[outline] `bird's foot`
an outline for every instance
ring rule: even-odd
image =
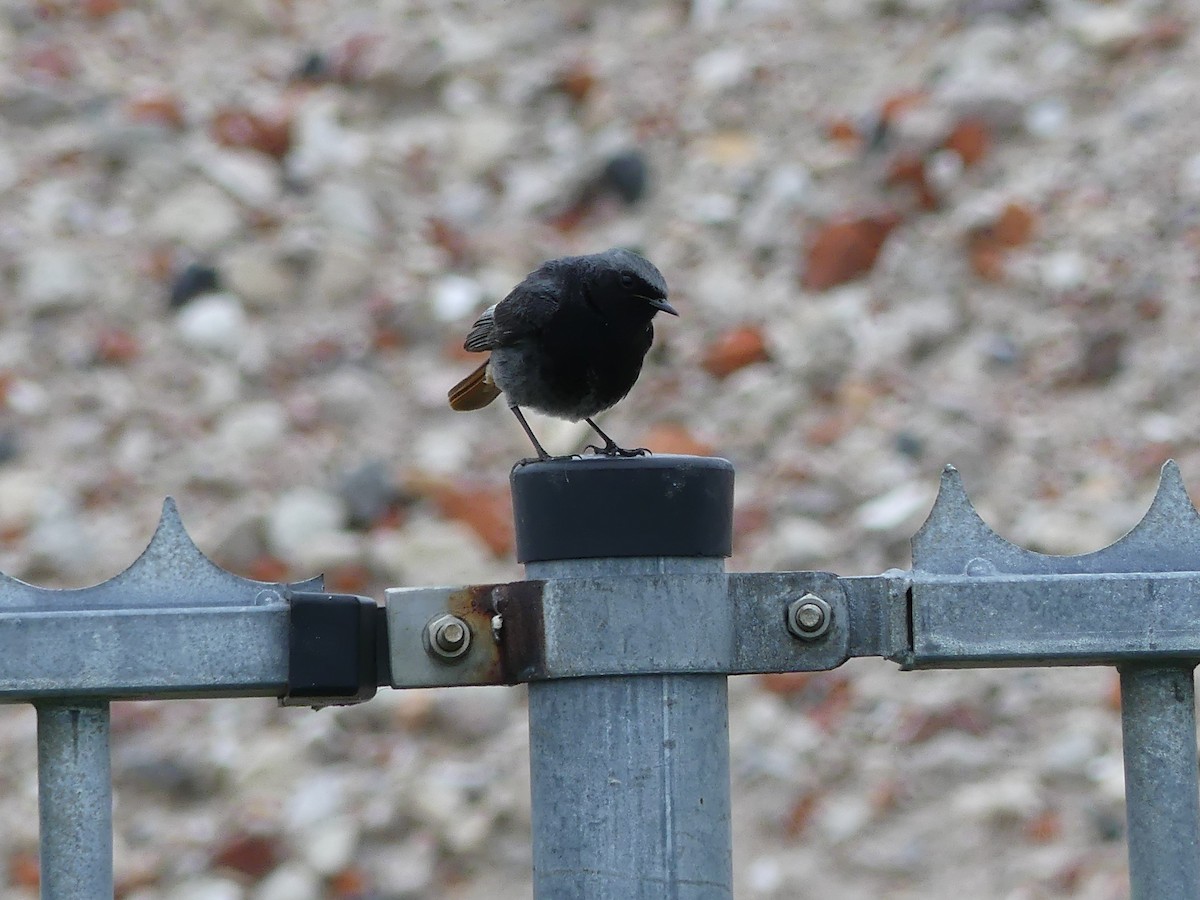
[[[631,458],[644,456],[652,454],[650,450],[646,448],[635,448],[629,449],[623,448],[612,442],[601,447],[593,445],[588,445],[585,449],[593,451],[594,455],[615,458]]]
[[[513,466],[514,470],[528,465],[549,462],[555,462],[569,460],[579,460],[583,457],[579,454],[569,454],[556,456],[548,454],[544,456],[527,457],[519,460]]]

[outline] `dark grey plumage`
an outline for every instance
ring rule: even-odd
[[[621,400],[637,381],[644,357],[653,342],[652,320],[657,311],[678,315],[666,300],[668,288],[661,273],[652,263],[632,251],[616,248],[597,254],[553,259],[535,270],[503,300],[486,310],[473,325],[464,344],[466,350],[492,353],[486,362],[449,392],[452,408],[465,410],[481,408],[502,392],[543,459],[547,456],[520,413],[523,405],[565,419],[588,421],[605,441],[602,453],[625,453],[590,418]]]

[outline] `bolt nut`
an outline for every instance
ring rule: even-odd
[[[461,618],[448,614],[442,614],[430,620],[425,629],[426,649],[430,655],[443,660],[455,660],[466,654],[470,646],[471,634],[469,627]]]
[[[786,620],[787,628],[794,636],[803,640],[814,640],[825,635],[831,626],[832,610],[828,603],[814,593],[807,593],[801,597],[790,602],[787,607]]]

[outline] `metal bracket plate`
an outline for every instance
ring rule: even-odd
[[[825,572],[707,574],[703,575],[658,575],[518,582],[510,584],[388,590],[387,607],[392,687],[498,684],[573,677],[665,673],[740,673],[823,670],[837,667],[849,657],[854,618],[840,579]],[[817,640],[800,640],[786,629],[788,603],[809,593],[819,595],[830,607],[830,626]],[[429,652],[428,624],[446,613],[460,618],[471,632],[468,650],[451,661]],[[890,580],[872,578],[869,591],[860,584],[856,593],[866,606],[884,608]]]

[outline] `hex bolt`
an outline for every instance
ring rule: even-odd
[[[442,660],[455,660],[465,655],[470,646],[471,636],[469,627],[461,618],[448,614],[442,614],[431,619],[425,630],[427,653]]]
[[[832,617],[832,609],[826,601],[812,593],[807,593],[801,597],[793,600],[788,604],[786,618],[787,628],[794,636],[803,640],[814,640],[826,634],[830,628]]]

